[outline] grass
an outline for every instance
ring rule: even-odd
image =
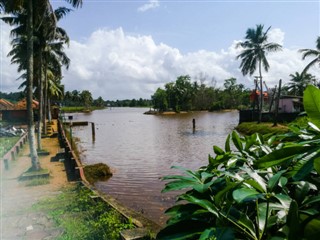
[[[76,185],[65,189],[57,196],[42,200],[33,206],[33,210],[46,212],[49,217],[55,222],[56,226],[64,230],[62,235],[57,238],[58,240],[81,239],[85,240],[104,239],[112,240],[115,239],[120,239],[120,231],[134,227],[133,224],[125,219],[116,211],[99,198],[91,196],[94,194],[89,189],[85,188],[80,185]]]
[[[61,111],[68,112],[68,113],[79,112],[84,112],[88,110],[92,111],[94,110],[98,110],[106,108],[104,107],[100,107],[92,106],[88,108],[84,106],[65,106],[61,108]]]
[[[273,127],[273,123],[268,122],[268,123],[262,122],[264,123],[248,122],[243,122],[236,127],[236,130],[243,134],[248,135],[250,135],[254,133],[267,134],[271,133],[272,134],[280,134],[288,132],[288,127],[285,125],[278,124],[277,126]]]
[[[20,138],[21,137],[0,137],[0,156],[1,158],[16,144]]]
[[[50,179],[46,177],[45,178],[41,177],[36,178],[32,179],[28,181],[27,180],[25,186],[29,187],[36,186],[45,185],[50,183]]]

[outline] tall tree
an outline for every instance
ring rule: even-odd
[[[34,72],[34,63],[33,59],[34,55],[34,19],[39,16],[46,12],[47,9],[52,9],[52,7],[49,0],[0,0],[0,11],[2,12],[11,14],[17,12],[25,11],[27,16],[26,23],[26,27],[27,33],[26,37],[27,47],[27,65],[26,69],[27,73],[27,101],[28,123],[28,130],[29,144],[31,159],[32,164],[31,169],[36,170],[40,170],[40,165],[37,153],[35,141],[35,128],[32,105],[33,101],[33,94]],[[80,7],[82,4],[82,0],[64,0],[70,3],[74,7]],[[38,24],[39,27],[42,23],[41,20]]]
[[[320,37],[319,35],[316,41],[316,49],[304,49],[298,50],[303,54],[302,56],[303,60],[308,57],[315,57],[315,59],[314,59],[304,68],[303,72],[305,72],[309,70],[309,68],[317,64],[318,63],[320,67]]]
[[[276,43],[269,43],[267,34],[271,27],[269,27],[264,33],[264,25],[256,25],[256,28],[250,28],[247,30],[245,38],[246,40],[238,44],[237,47],[242,47],[243,51],[236,57],[241,59],[240,67],[243,75],[253,75],[258,67],[259,78],[260,82],[260,99],[259,118],[259,122],[261,122],[262,118],[263,97],[263,93],[262,91],[263,87],[262,74],[262,67],[267,72],[270,67],[266,57],[267,52],[273,52],[281,50],[282,46]]]

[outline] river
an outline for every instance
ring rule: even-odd
[[[170,115],[143,115],[149,109],[137,108],[111,108],[113,109],[100,110],[89,113],[80,113],[68,114],[73,116],[73,121],[85,121],[94,122],[96,137],[94,142],[92,141],[91,126],[73,127],[73,136],[79,138],[78,147],[81,153],[81,161],[85,164],[90,164],[102,162],[110,166],[114,173],[112,178],[104,182],[99,182],[95,185],[98,189],[111,195],[127,206],[142,213],[150,219],[160,224],[164,224],[166,218],[163,213],[168,207],[173,205],[176,193],[160,194],[165,182],[161,181],[161,177],[172,174],[181,174],[170,166],[180,166],[194,170],[208,163],[208,154],[213,154],[212,145],[224,147],[225,139],[238,123],[239,117],[238,111],[228,112],[199,112]],[[193,132],[192,123],[193,118],[196,122],[196,130]]]

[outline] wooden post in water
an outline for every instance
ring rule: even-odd
[[[196,127],[195,123],[195,119],[192,120],[193,128],[193,134],[195,131]]]
[[[95,126],[94,122],[91,122],[92,132],[92,139],[94,143],[95,141]]]

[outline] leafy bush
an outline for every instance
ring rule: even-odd
[[[300,128],[294,125],[289,127],[290,132],[269,137],[255,133],[250,136],[242,137],[234,130],[226,139],[224,150],[216,146],[212,147],[216,157],[209,156],[209,164],[195,171],[183,169],[185,175],[164,176],[164,180],[169,180],[162,192],[184,189],[188,190],[178,196],[176,205],[170,208],[166,212],[170,217],[165,228],[158,234],[157,239],[216,239],[220,240],[243,239],[270,239],[274,240],[289,239],[317,239],[320,233],[320,197],[319,193],[320,183],[320,89],[310,86],[305,90],[304,103],[305,108],[311,121],[306,128]]]

